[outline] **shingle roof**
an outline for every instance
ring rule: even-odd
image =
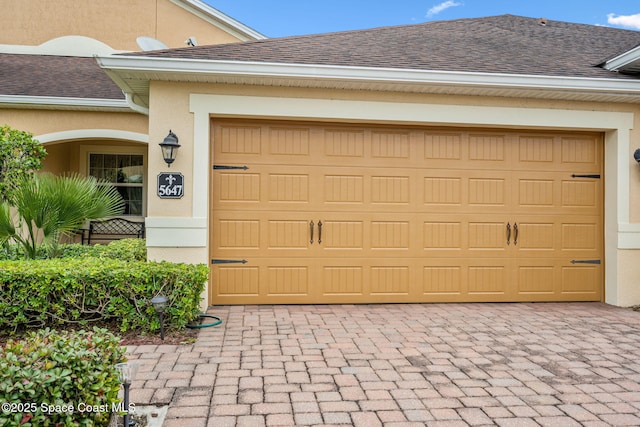
[[[431,22],[422,24],[273,39],[222,45],[203,46],[138,53],[134,55],[152,57],[263,62],[294,64],[308,64],[429,70],[604,78],[634,78],[602,69],[599,64],[640,44],[640,32],[588,25],[548,20],[546,26],[539,25],[538,19],[509,15],[491,17]]]
[[[119,100],[125,99],[122,91],[104,72],[97,64],[94,58],[88,57],[78,57],[14,54],[6,54],[0,53],[0,94],[5,95],[41,96],[54,97]]]

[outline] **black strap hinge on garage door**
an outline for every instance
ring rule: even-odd
[[[246,264],[248,261],[246,259],[238,260],[218,259],[212,259],[211,262],[213,264]]]
[[[220,165],[213,165],[213,169],[216,170],[246,170],[250,169],[245,165],[246,166],[238,166]]]
[[[600,179],[602,175],[598,174],[572,174],[571,177],[574,178],[581,178]]]
[[[599,265],[601,264],[601,260],[573,260],[572,259],[571,264],[586,264]]]

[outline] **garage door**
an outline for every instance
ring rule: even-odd
[[[602,140],[600,134],[383,127],[317,123],[214,121],[212,127],[212,182],[210,242],[212,262],[210,303],[221,304],[519,301],[600,301],[603,293],[603,223]]]

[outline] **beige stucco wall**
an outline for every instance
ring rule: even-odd
[[[630,306],[640,304],[640,249],[634,250],[620,250],[618,254],[618,262],[619,282],[627,284],[627,286],[621,287],[620,298],[623,302],[622,306]],[[606,267],[611,268],[611,266]]]
[[[146,155],[148,142],[148,116],[136,113],[121,113],[92,111],[5,109],[0,109],[0,120],[13,128],[30,132],[43,143],[48,154],[43,162],[42,171],[57,174],[72,172],[83,174],[88,173],[87,160],[88,152],[128,152]]]
[[[157,38],[170,47],[185,47],[184,41],[191,36],[195,36],[200,44],[214,44],[238,41],[237,38],[168,0],[110,0],[106,1],[68,0],[0,0],[0,8],[3,12],[3,27],[0,33],[0,44],[38,45],[57,37],[75,35],[90,37],[101,41],[118,50],[140,50],[136,43],[137,36],[147,36]]]
[[[113,129],[146,134],[148,130],[148,116],[136,113],[121,113],[89,111],[52,110],[36,109],[32,110],[24,109],[0,109],[0,122],[7,124],[13,128],[30,132],[37,136],[50,133],[81,129]]]
[[[587,114],[602,112],[602,117],[633,117],[628,126],[621,125],[625,120],[613,120],[611,125],[601,120],[597,126],[582,125],[574,128],[557,124],[555,130],[589,130],[602,131],[607,137],[607,156],[617,152],[616,141],[627,141],[624,152],[617,154],[617,158],[609,160],[605,177],[620,188],[619,195],[608,195],[617,207],[606,206],[606,259],[608,301],[623,306],[640,304],[640,286],[636,285],[640,267],[640,177],[640,168],[631,157],[636,147],[634,141],[640,141],[640,106],[627,104],[557,101],[487,97],[467,97],[379,92],[296,89],[154,82],[151,87],[150,141],[161,141],[170,128],[179,135],[182,146],[178,158],[171,169],[185,174],[185,198],[178,200],[162,200],[153,194],[154,188],[149,188],[149,217],[163,227],[162,219],[193,218],[203,214],[202,209],[194,213],[201,197],[208,200],[207,195],[193,194],[194,185],[199,186],[192,175],[192,167],[200,161],[197,151],[194,157],[193,140],[209,136],[209,116],[193,115],[190,100],[205,94],[268,97],[274,104],[290,102],[295,99],[344,100],[392,106],[396,103],[426,105],[474,106],[492,108],[544,110],[547,117],[553,117],[557,110],[559,115],[566,111],[583,111]],[[194,246],[182,245],[178,242],[154,246],[152,238],[149,249],[150,258],[157,259],[193,260],[205,263],[209,257],[208,241]],[[150,176],[167,169],[162,164],[158,148],[150,143]],[[632,227],[632,233],[625,236],[627,247],[619,246],[619,227]],[[266,113],[263,118],[287,118]],[[198,179],[210,180],[210,171],[206,177],[201,173]],[[427,125],[447,125],[447,123],[432,122]],[[619,205],[625,207],[625,212],[618,212]],[[627,163],[619,172],[621,162]],[[617,193],[608,187],[608,193]],[[219,108],[211,105],[212,112]],[[166,222],[169,230],[173,223]],[[243,116],[239,112],[233,116]],[[208,219],[208,210],[204,215]]]
[[[189,189],[193,189],[193,177],[190,171],[193,157],[193,120],[189,108],[189,98],[188,93],[182,93],[178,96],[174,96],[173,86],[153,83],[154,88],[151,92],[150,104],[154,106],[153,113],[149,115],[149,166],[150,176],[155,177],[158,173],[175,171],[184,174],[185,194],[182,199],[160,199],[155,195],[157,182],[149,182],[148,192],[151,196],[148,200],[148,212],[163,212],[164,217],[192,217],[191,207],[194,195]],[[168,135],[169,131],[173,131],[179,139],[180,148],[173,164],[169,167],[164,163],[159,143]],[[165,99],[171,99],[172,105],[168,108]]]

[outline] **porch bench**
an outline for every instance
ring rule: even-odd
[[[88,229],[83,230],[82,237],[82,244],[91,244],[92,241],[109,241],[127,238],[144,238],[145,232],[144,221],[132,221],[120,218],[112,218],[101,221],[90,221]]]

